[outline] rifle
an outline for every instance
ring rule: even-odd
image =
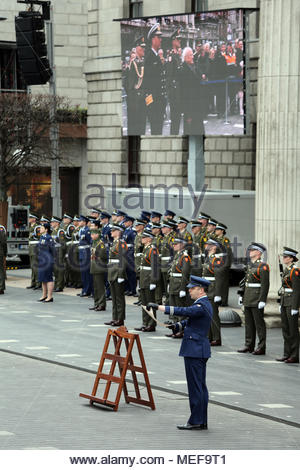
[[[280,275],[281,279],[283,278],[283,265],[280,258],[280,255],[278,255],[278,259]],[[280,296],[283,291],[282,286],[278,291],[279,298],[277,299],[277,303],[281,303],[281,301]]]

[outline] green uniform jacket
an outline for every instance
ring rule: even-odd
[[[259,259],[253,263],[251,262],[247,265],[247,269],[245,277],[245,289],[243,297],[243,305],[246,307],[257,307],[259,302],[266,302],[268,294],[269,288],[269,268],[268,264],[264,263]]]
[[[35,228],[40,224],[35,223],[34,224],[29,226],[29,237],[28,241],[29,245],[29,256],[33,256],[35,254],[38,243],[38,240],[35,238],[34,233]]]
[[[140,288],[144,289],[149,288],[150,284],[157,284],[159,277],[159,258],[158,251],[155,245],[151,245],[144,246],[143,255],[141,258],[140,269]]]
[[[185,291],[187,285],[189,281],[191,269],[191,259],[186,250],[185,249],[175,253],[175,256],[170,269],[169,274],[169,294],[178,294],[179,291]]]
[[[115,281],[119,278],[127,279],[126,272],[126,265],[127,265],[126,261],[127,245],[125,241],[117,239],[115,240],[110,248],[109,253],[108,276],[108,281],[112,282]]]
[[[168,270],[171,264],[173,255],[173,251],[172,244],[176,235],[174,231],[173,231],[166,235],[164,236],[161,245],[160,258],[161,272],[168,272]]]
[[[298,310],[300,306],[300,269],[293,264],[290,266],[285,268],[283,272],[282,281],[282,286],[279,292],[281,299],[281,306],[287,307],[291,307],[292,310]]]
[[[59,228],[53,230],[52,235],[53,240],[54,238],[55,246],[55,253],[56,257],[55,259],[55,263],[60,265],[61,267],[64,263],[64,259],[66,251],[66,238],[63,230],[60,226]]]
[[[134,257],[136,274],[139,278],[140,269],[140,266],[142,254],[143,252],[144,246],[142,243],[142,233],[138,233],[135,238],[134,243]]]
[[[185,249],[191,257],[193,248],[192,246],[193,238],[191,234],[188,230],[184,230],[183,232],[179,232],[180,237],[184,238],[185,239],[187,243],[185,247]]]
[[[96,239],[98,240],[93,240],[92,246],[91,249],[91,255],[90,272],[91,274],[95,274],[106,273],[107,271],[107,266],[108,260],[107,251],[105,245],[102,240]]]
[[[208,288],[208,299],[213,300],[215,296],[221,297],[222,291],[222,284],[224,281],[224,270],[222,269],[224,266],[224,260],[222,256],[219,256],[223,253],[217,254],[212,254],[207,257],[206,258],[203,264],[202,273],[202,277],[210,281],[210,284]]]
[[[224,266],[228,268],[229,266],[230,268],[233,260],[233,255],[231,247],[230,241],[226,236],[222,236],[220,237],[214,237],[214,239],[218,242],[224,247],[226,251],[225,264]]]
[[[193,242],[192,259],[192,263],[191,274],[198,276],[201,276],[202,269],[201,254],[201,243],[202,233],[200,232],[193,237]]]

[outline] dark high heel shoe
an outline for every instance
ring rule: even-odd
[[[39,302],[42,302],[46,300],[47,297],[45,297],[41,299],[36,300]]]
[[[53,302],[53,298],[52,298],[48,300],[43,301],[45,302],[43,303],[46,303]]]

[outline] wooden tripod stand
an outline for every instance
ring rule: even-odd
[[[118,410],[122,389],[123,391],[126,403],[134,403],[147,406],[154,410],[155,406],[142,349],[140,339],[138,334],[128,333],[127,328],[123,326],[115,330],[109,329],[107,335],[93,388],[91,395],[80,393],[81,397],[89,399],[91,406],[94,402],[111,408],[115,411]],[[142,399],[136,372],[143,373],[149,400]],[[131,371],[135,392],[135,396],[129,396],[126,381],[126,374],[129,369]],[[118,386],[115,401],[108,400],[108,398],[112,382],[119,384]],[[96,396],[100,380],[107,381],[102,399]],[[141,365],[135,365],[133,360],[132,353],[135,342],[137,346]],[[104,364],[106,359],[111,361],[110,370],[108,374],[103,373]],[[115,350],[114,354],[108,353],[108,350],[111,337],[113,339]],[[127,355],[123,358],[120,354],[121,345],[124,340]],[[114,374],[117,363],[120,372],[120,376],[115,376]]]

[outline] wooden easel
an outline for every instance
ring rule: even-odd
[[[127,328],[123,326],[115,330],[109,329],[107,335],[93,388],[91,395],[80,393],[81,397],[89,399],[91,406],[94,402],[111,408],[117,412],[122,391],[123,390],[126,403],[134,403],[147,406],[154,410],[155,406],[142,349],[140,339],[138,334],[128,333]],[[137,372],[143,373],[148,394],[149,400],[142,400],[136,373]],[[126,383],[126,374],[129,369],[131,372],[136,396],[129,396]],[[134,365],[132,356],[132,352],[135,342],[137,345],[141,366]],[[115,402],[108,399],[112,382],[119,384],[116,395]],[[105,388],[103,398],[96,397],[96,395],[100,379],[107,382]],[[104,365],[106,359],[112,361],[108,375],[102,372]],[[109,347],[111,336],[113,339],[115,350],[114,355],[107,352]],[[126,356],[122,358],[120,351],[123,340],[126,348]],[[120,372],[120,376],[115,376],[114,374],[117,363]]]

